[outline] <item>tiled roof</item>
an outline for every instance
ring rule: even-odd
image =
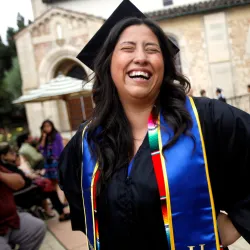
[[[250,4],[250,0],[210,0],[212,1],[207,1],[195,3],[190,4],[181,6],[173,7],[160,10],[146,13],[149,17],[155,20],[169,19],[172,18],[181,16],[188,15],[203,13],[209,12],[217,10],[220,10],[228,8]]]

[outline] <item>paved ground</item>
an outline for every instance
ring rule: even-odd
[[[57,217],[51,219],[47,221],[48,231],[41,249],[39,250],[88,250],[86,238],[84,234],[80,232],[73,232],[71,228],[71,224],[70,221],[64,222],[60,222],[58,221],[58,217],[56,216]],[[64,196],[62,191],[58,189],[59,196],[62,202],[64,200]],[[69,208],[65,208],[64,210],[65,212],[69,212]]]
[[[48,231],[47,231],[44,241],[41,248],[39,249],[42,250],[65,250],[65,246],[64,248],[53,235]]]
[[[88,250],[86,238],[84,234],[80,232],[73,232],[71,228],[71,225],[69,221],[67,222],[60,223],[57,218],[48,221],[48,228],[49,230],[58,241],[68,250]],[[54,249],[57,250],[57,248]]]
[[[84,234],[80,232],[73,232],[71,229],[71,225],[70,221],[65,222],[61,223],[59,222],[57,217],[54,218],[47,221],[48,229],[44,242],[40,250],[88,250],[86,238]],[[242,238],[240,238],[236,243],[229,247],[229,250],[250,250],[250,245]],[[59,195],[62,200],[63,200],[63,195],[61,191],[59,191]],[[65,212],[67,212],[68,208],[67,207]]]
[[[53,219],[48,222],[48,226],[50,231],[47,232],[44,242],[40,250],[88,250],[87,245],[87,243],[85,237],[82,233],[76,232],[72,232],[71,229],[70,222],[60,223],[59,223],[57,219]],[[242,238],[236,242],[236,243],[229,247],[229,250],[250,250],[250,245]]]

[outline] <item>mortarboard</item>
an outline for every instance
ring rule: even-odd
[[[77,58],[81,61],[91,69],[93,70],[94,60],[102,46],[104,41],[105,41],[111,30],[117,23],[125,18],[131,17],[146,18],[146,16],[134,5],[128,0],[123,0],[122,2],[105,22],[92,38],[82,50],[78,55]],[[179,52],[179,48],[174,44],[174,42],[169,39],[175,54]]]

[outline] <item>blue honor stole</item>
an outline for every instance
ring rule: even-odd
[[[161,202],[165,203],[165,209],[162,209],[163,220],[165,225],[166,237],[168,241],[170,250],[220,250],[219,237],[217,228],[216,215],[209,174],[204,142],[199,119],[198,113],[192,98],[187,98],[185,106],[192,118],[193,125],[190,131],[191,136],[182,134],[176,143],[170,148],[162,152],[162,147],[167,144],[173,135],[173,132],[161,115],[155,125],[159,149],[152,153],[151,141],[150,142],[152,161],[157,179]],[[86,128],[83,130],[82,139],[82,196],[85,215],[86,235],[88,239],[89,249],[100,250],[98,223],[96,218],[95,185],[98,178],[98,165],[91,153],[86,137]],[[151,140],[152,132],[150,128],[151,125],[149,120],[149,141]],[[158,181],[159,174],[162,174],[162,186]],[[161,194],[163,188],[165,193],[163,198]],[[159,154],[159,160],[154,158]]]

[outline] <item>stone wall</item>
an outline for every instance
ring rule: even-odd
[[[32,7],[34,19],[35,19],[44,13],[49,7],[49,5],[42,2],[44,1],[40,0],[31,0]]]
[[[16,42],[17,52],[19,61],[22,80],[22,88],[24,92],[31,89],[37,88],[39,84],[38,81],[37,73],[36,60],[31,34],[29,32],[26,32],[22,33],[22,39],[17,39]]]
[[[235,86],[236,96],[245,94],[247,90],[247,85],[250,84],[250,24],[250,5],[245,7],[230,9],[227,13],[227,19],[229,31],[229,39],[231,50],[231,54],[233,70],[234,86]]]
[[[246,85],[250,83],[250,5],[247,6],[231,8],[221,12],[216,12],[211,14],[201,15],[196,15],[176,18],[159,22],[166,34],[173,35],[179,43],[182,68],[183,73],[189,78],[194,89],[194,95],[199,95],[200,89],[205,89],[209,97],[215,97],[215,89],[218,87],[222,88],[226,97],[232,98],[235,96],[246,94]],[[238,106],[244,106],[243,103]],[[245,100],[241,98],[242,102]]]
[[[211,85],[211,81],[209,73],[208,62],[206,50],[205,36],[203,19],[203,15],[196,15],[192,16],[188,16],[158,22],[165,32],[165,33],[175,37],[178,43],[180,48],[180,54],[182,69],[183,74],[187,76],[191,82],[194,91],[194,95],[199,95],[200,89],[206,89],[209,95],[212,95]]]

